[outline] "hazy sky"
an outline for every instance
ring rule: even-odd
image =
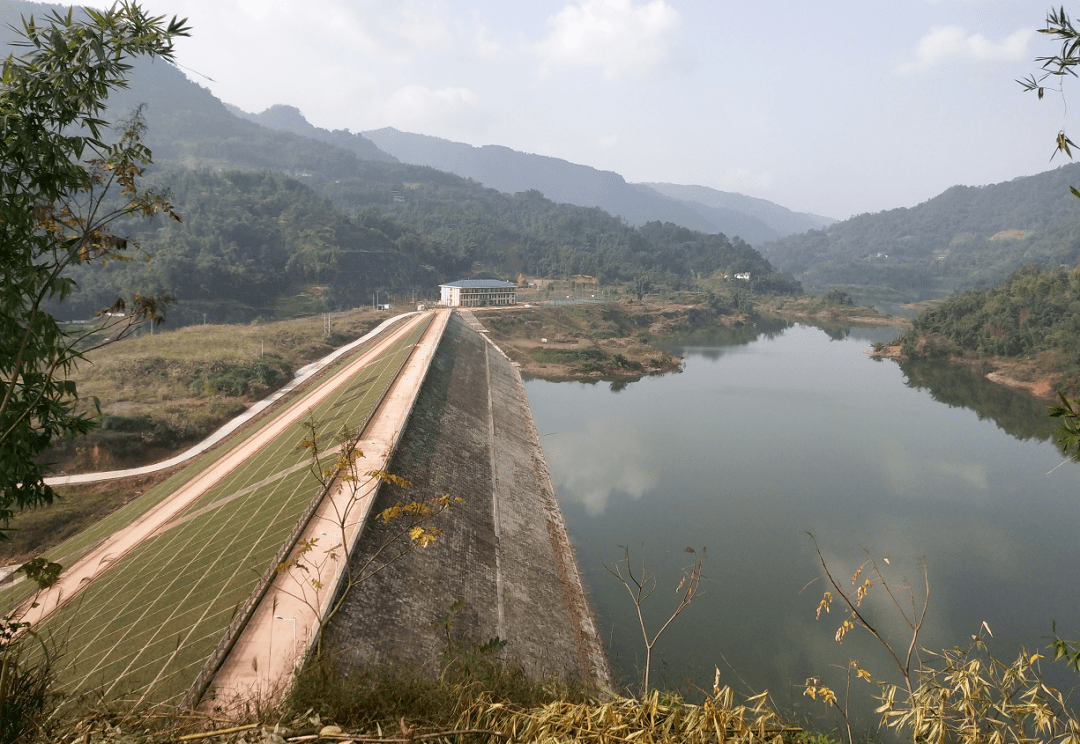
[[[919,203],[955,184],[982,185],[1036,173],[1067,162],[1050,158],[1055,134],[1067,121],[1060,95],[1038,101],[1013,81],[1038,69],[1032,59],[1057,51],[1052,41],[1034,31],[1043,25],[1048,5],[1028,0],[774,0],[365,0],[143,0],[153,12],[188,16],[194,36],[178,44],[178,59],[192,77],[225,101],[256,113],[278,102],[297,106],[315,126],[360,131],[387,126],[479,145],[498,144],[619,172],[631,181],[662,181],[701,185],[763,197],[793,209],[839,218]],[[1070,91],[1080,111],[1080,84]]]

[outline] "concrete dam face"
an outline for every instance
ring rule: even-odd
[[[352,587],[327,629],[323,645],[347,667],[362,663],[403,663],[437,672],[448,641],[437,619],[450,617],[453,641],[483,644],[496,637],[507,642],[502,654],[523,665],[530,674],[569,674],[605,685],[611,679],[605,651],[588,604],[519,373],[506,356],[483,335],[471,313],[455,312],[445,330],[388,471],[417,484],[407,489],[383,482],[370,514],[374,515],[398,502],[418,501],[447,494],[465,499],[439,515],[433,524],[443,532],[434,544],[413,550]],[[380,566],[407,546],[406,536],[383,548],[399,527],[370,517],[350,560],[354,573]]]

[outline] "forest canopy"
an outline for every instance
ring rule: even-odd
[[[1002,282],[988,289],[971,289],[958,293],[934,307],[924,311],[914,320],[913,327],[898,339],[909,355],[913,354],[921,340],[925,353],[947,353],[957,350],[984,356],[1029,357],[1039,354],[1049,354],[1057,358],[1059,366],[1074,370],[1080,362],[1080,266],[1043,269],[1036,265],[1030,265],[1014,272]]]
[[[147,262],[75,267],[70,276],[78,284],[68,299],[51,310],[70,319],[85,318],[135,289],[178,298],[169,312],[170,325],[210,320],[235,322],[273,316],[279,299],[304,287],[319,286],[327,310],[363,305],[374,291],[415,292],[420,296],[433,296],[439,283],[484,271],[513,278],[520,274],[557,278],[586,273],[609,285],[646,277],[655,286],[684,289],[696,279],[719,271],[751,274],[750,290],[795,293],[799,285],[777,273],[757,251],[737,238],[699,233],[668,223],[653,222],[636,229],[600,210],[555,203],[535,191],[507,195],[431,169],[378,163],[384,177],[404,171],[423,180],[400,182],[356,178],[333,181],[321,193],[295,176],[272,171],[160,168],[148,178],[153,187],[168,194],[183,223],[158,218],[123,226],[153,258]]]

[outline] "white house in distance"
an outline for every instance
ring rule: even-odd
[[[441,296],[440,300],[441,304],[451,307],[468,307],[503,306],[516,304],[516,287],[515,283],[486,279],[467,279],[440,285]]]

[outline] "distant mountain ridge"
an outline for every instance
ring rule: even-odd
[[[630,184],[619,174],[573,163],[557,158],[526,153],[495,145],[476,147],[435,137],[404,132],[389,127],[362,133],[382,150],[407,163],[425,165],[479,181],[486,186],[508,193],[537,190],[553,201],[588,207],[599,207],[638,226],[651,221],[671,222],[698,231],[736,236],[752,244],[776,239],[797,230],[813,229],[831,223],[829,219],[797,214],[770,202],[744,197],[744,203],[734,199],[720,205],[713,195],[738,197],[702,187],[674,187],[699,190],[687,192],[687,196],[665,193],[653,184]]]
[[[248,113],[233,105],[225,103],[226,108],[235,115],[273,130],[285,131],[351,150],[361,159],[388,162],[399,162],[398,159],[380,149],[369,139],[360,134],[352,133],[347,130],[330,130],[316,127],[308,122],[299,109],[290,105],[277,104],[258,114]]]
[[[641,225],[651,221],[671,222],[687,228],[710,233],[723,231],[687,206],[653,193],[636,189],[617,173],[601,170],[552,157],[529,154],[498,145],[478,147],[434,137],[403,132],[389,127],[362,133],[381,149],[410,164],[428,166],[477,181],[488,187],[510,194],[536,190],[552,201],[587,207],[598,207],[635,225]]]
[[[710,211],[702,213],[706,216],[714,210],[720,213],[738,213],[763,222],[773,231],[777,233],[773,239],[822,228],[834,223],[835,219],[807,213],[798,213],[767,200],[732,192],[726,192],[704,186],[646,182],[640,185],[651,188],[666,196],[699,205]]]

